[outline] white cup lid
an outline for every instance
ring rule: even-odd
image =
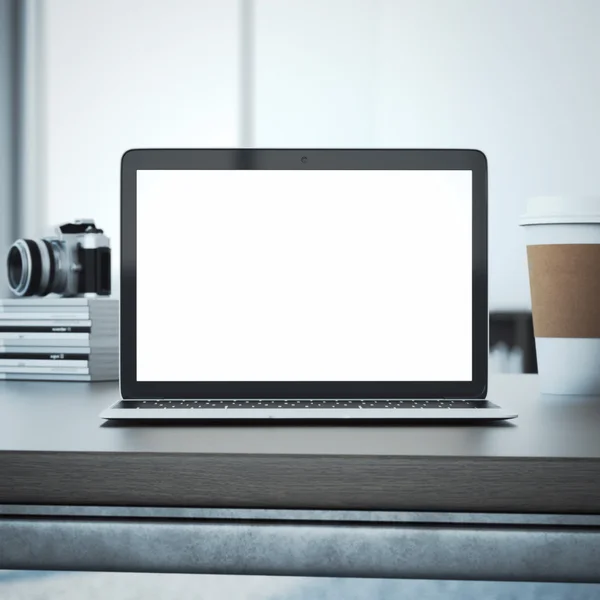
[[[521,218],[519,223],[521,226],[528,225],[562,223],[600,223],[600,196],[591,197],[563,196],[541,196],[530,198],[527,203],[527,211]]]

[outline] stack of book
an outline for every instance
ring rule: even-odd
[[[117,380],[119,372],[118,347],[118,301],[110,298],[43,298],[0,299],[0,380],[43,380],[86,381]]]

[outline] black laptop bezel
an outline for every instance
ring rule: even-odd
[[[134,149],[124,153],[121,163],[121,294],[120,317],[120,378],[121,394],[124,399],[150,398],[223,399],[290,398],[486,398],[488,376],[488,209],[487,159],[479,150],[400,149]],[[138,170],[194,170],[198,169],[351,170],[385,170],[392,169],[415,170],[470,170],[472,174],[472,303],[473,317],[472,340],[472,381],[326,382],[287,382],[137,381],[136,320],[136,175]],[[156,286],[163,285],[167,274],[156,273]],[[159,244],[160,231],[155,233]]]

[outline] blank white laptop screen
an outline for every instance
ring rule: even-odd
[[[470,381],[472,377],[472,171],[308,170],[157,170],[137,172],[137,381]]]

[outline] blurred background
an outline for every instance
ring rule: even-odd
[[[492,371],[535,371],[526,258],[517,223],[529,195],[597,193],[600,158],[600,0],[0,0],[0,255],[16,238],[45,236],[56,223],[89,216],[113,238],[113,290],[119,295],[119,171],[121,155],[128,149],[143,147],[243,147],[476,148],[485,151],[489,161],[490,219],[490,338]],[[47,598],[78,597],[113,597],[113,586],[119,586],[119,597],[284,597],[283,586],[295,598],[526,598],[593,598],[599,591],[583,586],[439,582],[372,582],[324,580],[318,583],[258,578],[185,578],[174,576],[78,575],[69,582],[39,574],[24,587],[20,574],[4,575],[2,598]],[[0,262],[0,294],[7,294],[4,258]]]
[[[480,148],[489,159],[490,211],[490,291],[492,371],[535,371],[525,253],[516,223],[528,196],[543,194],[584,194],[596,191],[600,127],[600,35],[600,2],[596,0],[163,0],[0,0],[0,208],[0,248],[3,254],[14,238],[45,235],[54,224],[80,217],[93,217],[113,240],[115,268],[119,260],[119,162],[124,150],[139,147],[318,147]],[[118,268],[113,269],[113,289],[119,294]],[[2,259],[0,285],[6,285]]]

